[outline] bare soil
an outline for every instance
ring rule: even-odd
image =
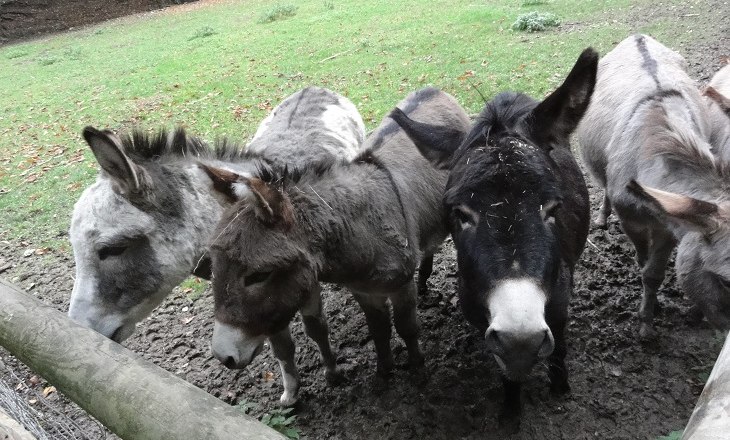
[[[376,356],[362,314],[348,292],[334,285],[325,288],[326,310],[339,363],[350,381],[340,387],[327,387],[320,369],[316,347],[306,338],[298,321],[294,326],[303,385],[296,424],[305,438],[320,439],[624,439],[652,439],[684,427],[721,346],[721,339],[705,323],[691,324],[688,301],[675,286],[674,269],[670,269],[661,293],[656,323],[660,336],[654,344],[639,344],[637,314],[642,286],[632,247],[613,217],[608,230],[593,229],[577,269],[568,335],[571,394],[559,399],[549,395],[546,375],[539,370],[524,386],[522,430],[512,437],[498,430],[496,419],[503,394],[495,363],[486,353],[482,336],[465,322],[454,296],[456,269],[454,248],[448,240],[437,257],[428,292],[418,302],[429,381],[425,384],[416,383],[405,369],[395,371],[387,391],[375,392],[372,387]],[[246,402],[259,404],[254,415],[276,408],[281,389],[278,366],[268,350],[243,371],[230,371],[210,356],[209,344],[212,333],[212,299],[209,290],[196,299],[178,290],[146,319],[125,345],[147,359],[231,404]],[[673,44],[689,61],[692,76],[704,84],[730,53],[729,2],[712,0],[671,7],[633,8],[634,28],[659,20],[674,20]],[[26,252],[35,247],[30,240],[22,242],[0,242],[0,274],[45,302],[65,311],[73,283],[73,257],[52,251],[44,256]],[[32,390],[40,391],[48,384],[31,379],[33,374],[0,349],[0,377],[15,387],[18,381],[8,373],[12,369],[23,384],[17,392],[30,400]],[[94,433],[95,425],[82,411],[55,392],[42,400],[78,422],[81,430]],[[397,360],[404,364],[406,355],[402,341],[393,339]],[[601,192],[591,185],[593,213],[597,212]],[[105,2],[87,1],[90,9]],[[158,2],[129,2],[150,5]],[[616,43],[626,36],[617,34]]]

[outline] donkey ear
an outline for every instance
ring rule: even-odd
[[[143,172],[142,168],[134,163],[123,151],[119,138],[110,131],[102,131],[90,126],[86,126],[82,133],[84,138],[91,149],[97,161],[104,172],[113,179],[122,194],[126,194],[140,192],[142,185],[142,176]]]
[[[690,229],[706,234],[714,232],[722,221],[727,217],[726,209],[714,203],[697,199],[687,196],[656,189],[642,185],[633,180],[626,186],[628,190],[639,198],[650,202],[662,212]]]
[[[708,97],[717,103],[724,112],[730,117],[730,97],[727,97],[718,91],[712,86],[709,86],[703,90],[703,95]]]
[[[452,156],[454,152],[461,144],[466,135],[463,131],[446,126],[434,125],[415,121],[409,117],[400,109],[397,106],[389,115],[405,132],[411,140],[417,147],[422,155],[433,164],[436,168],[443,169],[449,169]]]
[[[570,135],[577,126],[584,114],[589,104],[595,86],[599,54],[590,47],[583,51],[569,74],[561,86],[546,98],[531,112],[530,126],[530,133],[536,141],[543,143],[554,143],[559,145],[568,144]]]
[[[213,183],[212,189],[224,197],[226,202],[231,204],[246,197],[247,190],[241,191],[242,184],[246,188],[243,177],[231,171],[206,165],[207,164],[199,163],[198,166],[206,173]]]
[[[293,224],[293,208],[288,197],[280,187],[267,183],[259,178],[242,175],[231,171],[213,167],[203,164],[199,164],[200,168],[212,179],[214,190],[221,194],[231,203],[247,199],[252,204],[258,219],[271,226],[279,226],[288,231]]]

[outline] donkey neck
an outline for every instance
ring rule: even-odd
[[[386,161],[377,160],[336,166],[326,174],[314,179],[304,178],[291,188],[290,193],[304,239],[308,242],[320,269],[319,278],[323,281],[357,285],[361,282],[384,286],[401,285],[413,276],[418,243],[413,243],[409,224],[404,214],[401,192]]]

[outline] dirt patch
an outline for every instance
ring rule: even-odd
[[[660,294],[661,310],[657,313],[658,342],[647,346],[637,342],[637,314],[642,286],[632,247],[613,218],[607,231],[592,230],[583,257],[578,265],[568,335],[568,358],[572,393],[558,400],[549,395],[545,372],[537,372],[524,386],[522,431],[513,438],[536,439],[650,439],[684,427],[722,342],[705,324],[691,325],[688,317],[689,303],[676,288],[672,269]],[[495,428],[502,392],[496,364],[485,352],[483,338],[465,322],[454,296],[456,268],[453,245],[447,241],[438,255],[428,294],[419,298],[419,315],[429,378],[425,385],[415,383],[405,369],[394,372],[388,391],[376,393],[371,388],[376,356],[362,314],[348,292],[333,285],[325,288],[326,310],[339,363],[350,382],[335,388],[326,387],[315,345],[304,336],[300,322],[293,325],[298,346],[297,359],[303,382],[297,425],[306,437],[314,439],[502,439],[506,436]],[[147,359],[229,403],[256,402],[255,415],[276,407],[281,390],[278,366],[268,350],[243,371],[228,371],[210,356],[209,344],[212,333],[212,299],[208,291],[196,299],[178,291],[157,308],[125,345]],[[638,30],[656,20],[675,20],[677,24],[663,41],[668,41],[688,59],[692,75],[702,84],[719,68],[730,47],[727,1],[702,1],[702,11],[692,2],[671,8],[634,8],[631,14],[637,21],[631,26]],[[52,253],[37,256],[31,243],[0,242],[0,274],[44,301],[66,311],[73,282],[73,262],[70,255]],[[0,377],[7,382],[23,382],[19,392],[30,397],[31,390],[42,391],[45,384],[1,349],[0,360],[8,369],[0,369]],[[95,425],[75,406],[54,392],[45,400],[77,422],[81,430],[94,433]],[[397,362],[405,363],[406,353],[401,341],[393,339]],[[598,190],[590,188],[594,216],[601,198]],[[21,380],[11,378],[7,371],[14,370]]]
[[[0,0],[0,45],[27,39],[51,33],[63,31],[123,16],[160,9],[172,5],[192,2],[196,0],[116,0],[112,1],[98,0]]]

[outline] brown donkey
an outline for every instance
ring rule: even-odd
[[[349,288],[362,308],[376,348],[378,378],[385,378],[394,365],[390,346],[391,322],[387,300],[392,305],[396,330],[406,343],[411,367],[422,366],[423,357],[419,344],[414,273],[422,256],[427,261],[448,233],[441,201],[447,173],[433,168],[397,124],[387,118],[366,141],[364,152],[351,163],[333,162],[328,165],[293,171],[262,167],[252,176],[242,176],[228,171],[201,165],[216,182],[216,190],[236,203],[222,217],[210,246],[213,269],[213,285],[215,304],[215,326],[212,344],[213,354],[229,368],[243,368],[261,351],[264,340],[286,331],[297,311],[320,306],[319,282],[334,282]],[[469,126],[469,118],[453,97],[432,87],[412,93],[398,106],[414,120],[451,127],[464,134]],[[294,365],[284,375],[286,403],[293,403],[298,389],[286,385],[298,382]]]

